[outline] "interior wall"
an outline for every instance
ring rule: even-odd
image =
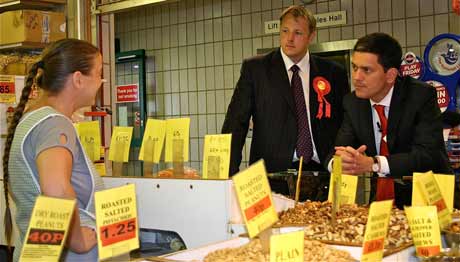
[[[201,170],[204,135],[220,133],[226,110],[238,78],[242,60],[255,55],[258,48],[278,47],[279,35],[264,35],[263,29],[264,21],[276,20],[284,8],[293,4],[299,4],[300,0],[182,0],[174,3],[144,7],[115,15],[115,36],[120,39],[121,51],[145,49],[148,56],[147,73],[147,88],[148,116],[160,119],[183,117],[191,117],[190,140],[190,166]],[[347,25],[319,28],[315,43],[359,38],[366,34],[379,31],[388,33],[398,39],[405,51],[409,50],[423,56],[424,46],[436,35],[450,32],[459,34],[458,19],[451,9],[451,0],[336,0],[332,1],[318,0],[314,3],[305,6],[314,13],[322,13],[343,10],[347,11]],[[249,154],[250,136],[244,149],[242,165],[246,165]],[[131,83],[131,78],[123,76],[118,79],[119,83]]]

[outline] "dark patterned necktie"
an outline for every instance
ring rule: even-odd
[[[394,179],[390,177],[377,177],[376,196],[376,200],[379,201],[387,200],[395,198],[394,187]],[[374,108],[378,115],[381,129],[380,151],[379,155],[384,156],[389,156],[389,152],[387,144],[387,129],[388,123],[387,118],[385,115],[385,106],[383,105],[374,104]]]
[[[307,113],[304,94],[302,86],[302,82],[298,72],[300,69],[297,65],[293,65],[290,70],[293,72],[291,83],[292,90],[294,97],[296,111],[297,121],[297,127],[298,131],[296,152],[299,158],[303,155],[303,160],[306,164],[310,161],[313,155],[313,148],[311,134],[309,128],[309,121]]]

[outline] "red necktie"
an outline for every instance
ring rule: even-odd
[[[292,77],[291,82],[292,91],[294,96],[296,112],[297,120],[297,125],[298,133],[296,149],[297,155],[299,158],[303,155],[303,162],[308,163],[311,159],[313,155],[313,148],[311,134],[309,128],[308,115],[306,109],[306,105],[302,86],[302,82],[298,72],[301,69],[296,65],[294,65],[290,68],[293,73]]]
[[[394,188],[394,178],[378,177],[377,180],[377,185],[376,200],[379,201],[391,199],[395,199]],[[386,106],[380,105],[375,104],[374,107],[379,117],[380,125],[381,138],[380,143],[380,151],[379,155],[384,156],[388,156],[389,152],[386,140],[387,132],[387,119],[384,111]]]

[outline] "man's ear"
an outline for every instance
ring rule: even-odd
[[[82,78],[83,75],[82,74],[80,71],[77,71],[72,74],[72,83],[75,88],[79,89],[83,87]]]
[[[312,32],[309,36],[309,42],[312,42],[316,35],[316,30]]]
[[[394,68],[391,68],[387,70],[386,74],[386,78],[387,82],[393,84],[395,81],[399,73],[398,69]]]

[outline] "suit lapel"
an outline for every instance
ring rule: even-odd
[[[281,95],[285,99],[289,106],[291,110],[295,113],[295,104],[288,76],[286,71],[286,67],[282,58],[279,48],[273,55],[271,61],[271,65],[269,69],[269,73],[268,75],[271,86],[278,90]]]
[[[370,156],[373,156],[378,154],[375,143],[374,129],[373,124],[371,107],[370,102],[368,99],[360,99],[360,108],[357,110],[360,115],[362,126],[361,126],[363,134],[364,141],[363,142],[367,147],[367,151]]]
[[[396,139],[397,133],[397,129],[400,122],[401,117],[401,113],[403,109],[404,103],[403,101],[406,93],[401,80],[398,78],[395,84],[390,105],[390,109],[388,119],[387,142],[388,148],[390,152],[394,145]]]

